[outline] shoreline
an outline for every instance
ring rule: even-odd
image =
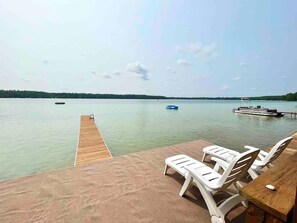
[[[166,99],[175,100],[240,100],[244,97],[253,100],[261,100],[284,101],[297,101],[297,93],[288,93],[285,95],[255,96],[215,96],[211,97],[203,96],[205,97],[189,96],[166,96],[156,95],[134,94],[121,94],[99,93],[101,94],[95,93],[67,93],[65,92],[61,93],[38,91],[16,90],[0,90],[0,98],[42,98],[65,99],[153,99],[162,100]]]

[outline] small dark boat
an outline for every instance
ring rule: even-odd
[[[178,106],[176,105],[169,105],[165,108],[168,109],[178,110]]]
[[[65,102],[55,102],[56,105],[61,105],[65,104]]]

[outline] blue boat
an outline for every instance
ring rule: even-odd
[[[178,106],[176,105],[169,105],[165,108],[167,109],[171,109],[178,110]]]

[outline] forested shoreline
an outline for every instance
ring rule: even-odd
[[[178,99],[207,100],[240,100],[242,97],[172,97],[149,95],[125,94],[102,94],[80,93],[54,93],[39,91],[14,90],[0,90],[0,98],[62,98],[67,99],[65,98],[80,99]],[[289,93],[285,95],[269,96],[248,97],[252,100],[269,100],[292,101],[297,101],[297,92],[293,93]]]

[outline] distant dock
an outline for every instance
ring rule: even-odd
[[[75,166],[96,161],[104,159],[108,159],[112,158],[112,156],[105,142],[96,126],[94,118],[94,116],[84,115],[82,115],[80,120],[80,128],[78,144],[75,161],[74,166]]]
[[[296,118],[297,116],[297,112],[280,112],[284,115],[290,115],[292,119],[293,117]]]

